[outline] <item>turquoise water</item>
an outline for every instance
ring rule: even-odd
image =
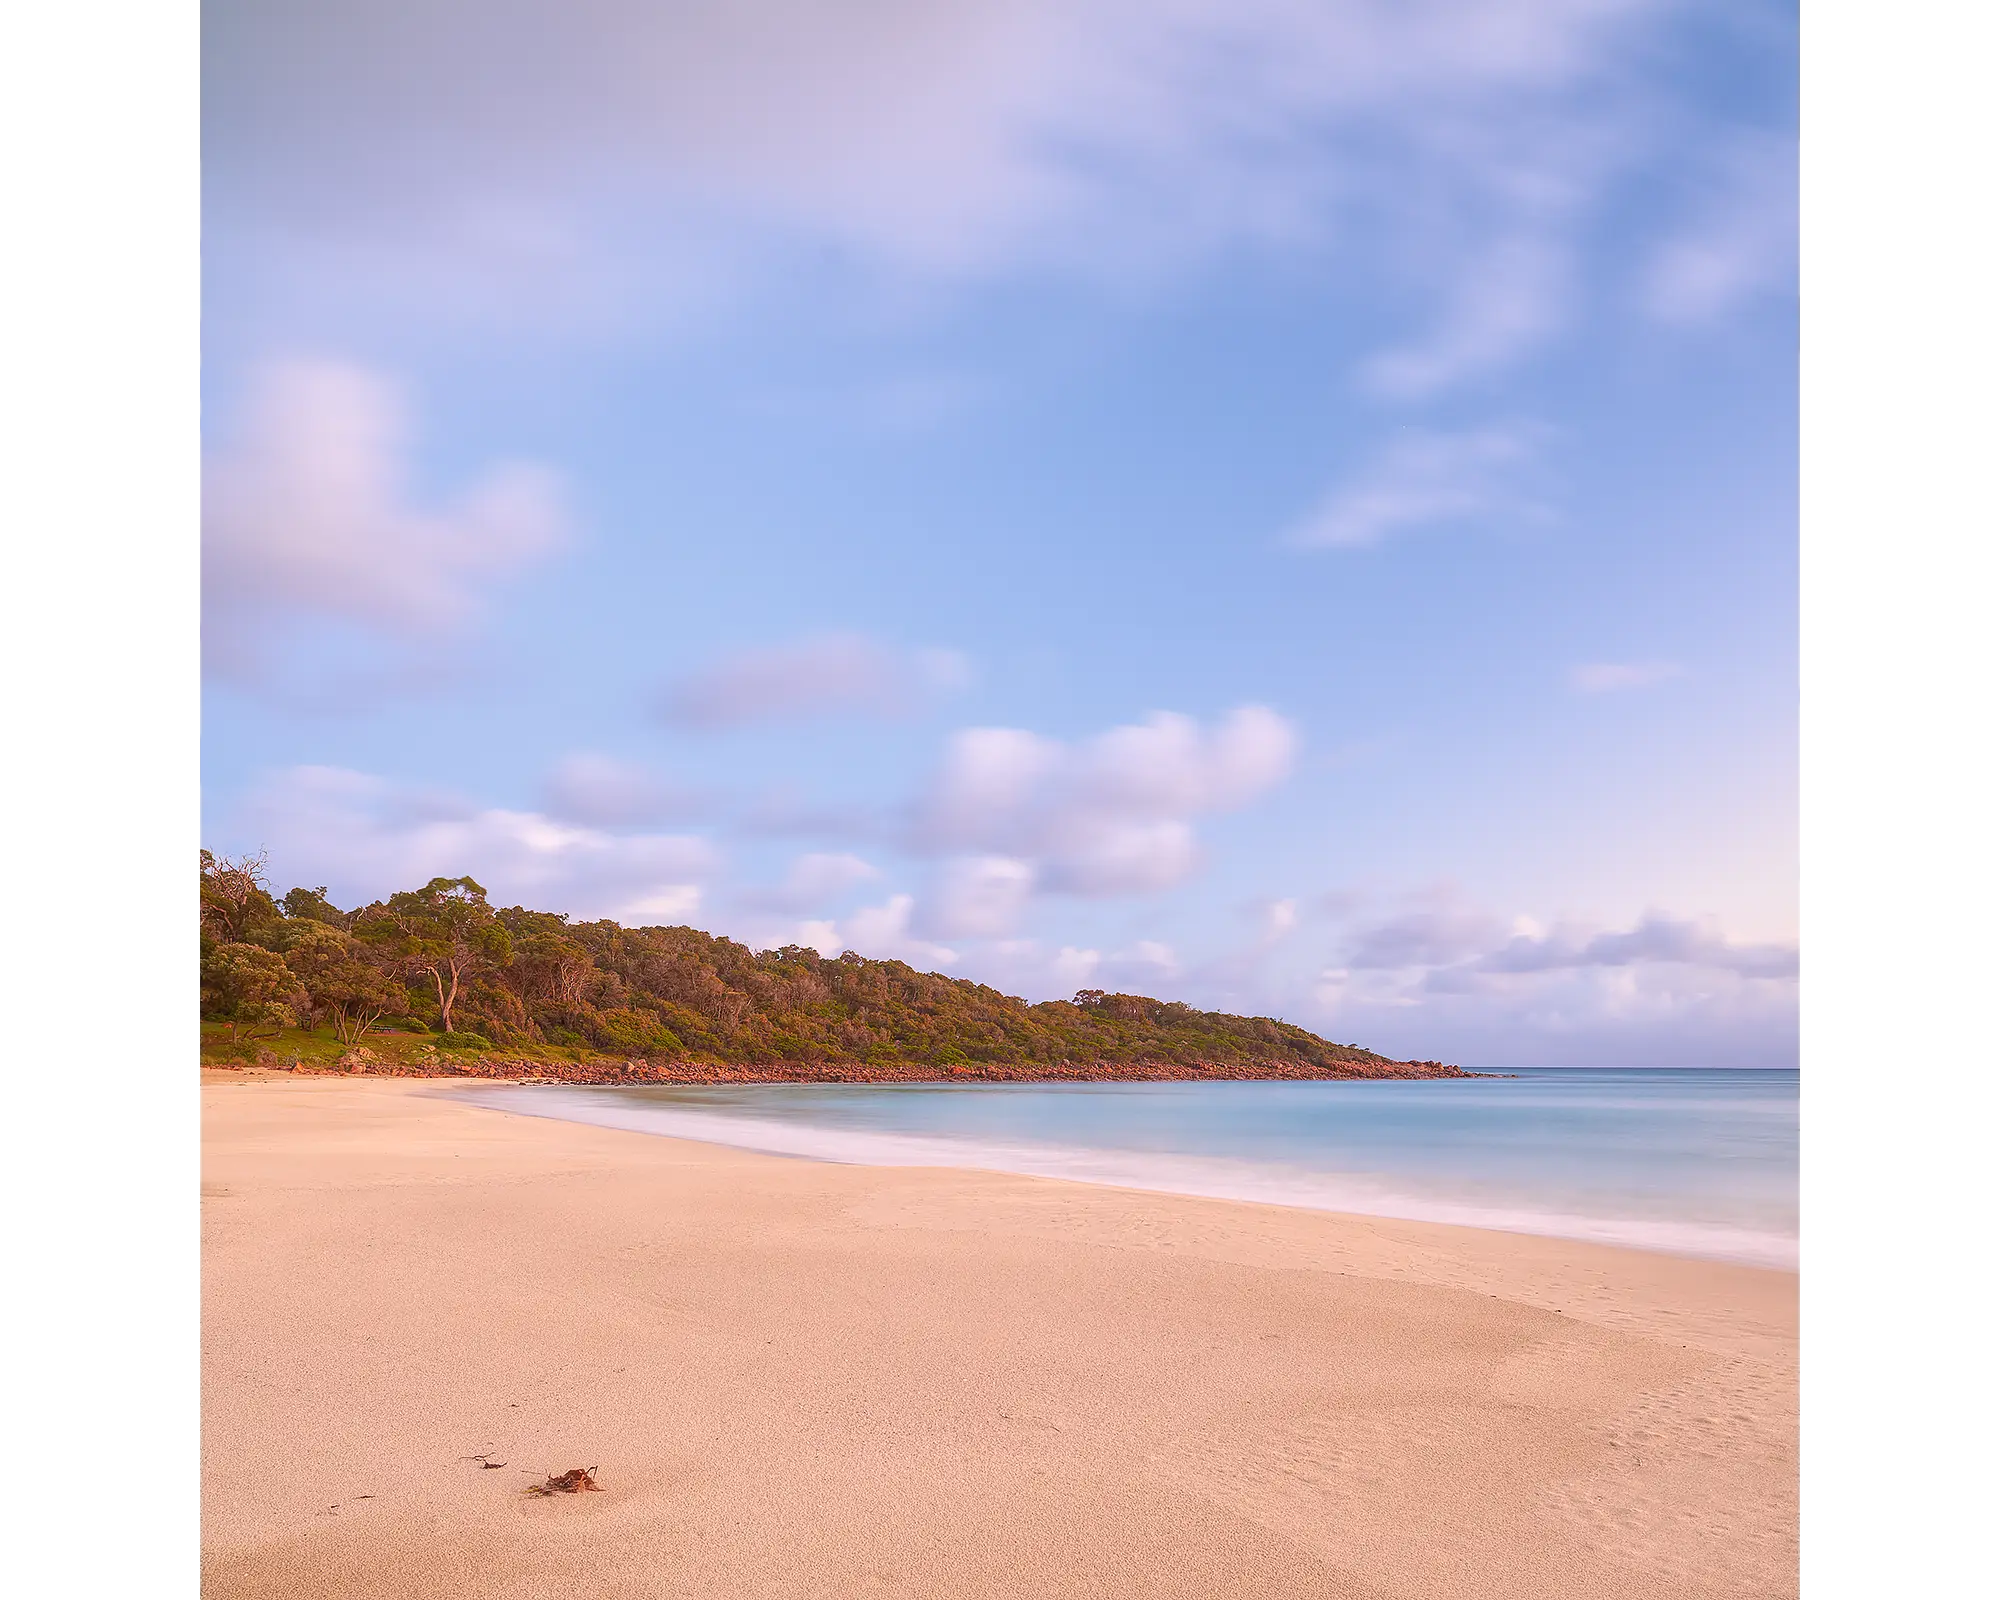
[[[479,1087],[452,1091],[509,1110],[830,1161],[987,1169],[1154,1190],[1489,1227],[1786,1267],[1797,1266],[1798,1078],[1797,1070],[1518,1068],[1513,1079],[1347,1082]]]

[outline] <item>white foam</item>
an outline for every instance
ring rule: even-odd
[[[1368,1174],[1315,1172],[1294,1167],[1191,1155],[965,1140],[769,1120],[656,1105],[584,1090],[497,1087],[452,1089],[443,1093],[517,1113],[655,1134],[774,1154],[846,1164],[985,1170],[1125,1188],[1465,1226],[1587,1241],[1796,1271],[1799,1241],[1790,1233],[1721,1223],[1660,1218],[1589,1215],[1548,1207],[1428,1192]]]

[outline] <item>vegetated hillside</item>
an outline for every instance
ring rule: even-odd
[[[1273,1019],[1238,1017],[1133,995],[1083,991],[1072,1000],[1031,1004],[985,986],[847,952],[830,959],[802,946],[760,952],[687,927],[630,928],[519,908],[493,908],[472,879],[441,880],[347,912],[316,888],[271,895],[259,859],[233,861],[202,854],[201,944],[205,1060],[271,1058],[274,1038],[306,1066],[338,1060],[361,1070],[657,1080],[1189,1077],[1459,1077],[1458,1069],[1433,1062],[1398,1062]]]

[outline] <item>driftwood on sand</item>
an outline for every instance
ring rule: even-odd
[[[594,1478],[595,1467],[588,1468],[578,1467],[559,1474],[547,1477],[543,1482],[531,1486],[524,1492],[531,1495],[543,1496],[584,1492],[599,1492],[599,1487]]]

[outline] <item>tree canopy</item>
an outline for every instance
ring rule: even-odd
[[[225,1023],[329,1027],[348,1045],[377,1025],[436,1034],[443,1046],[747,1065],[802,1063],[917,1065],[944,1070],[987,1063],[1021,1067],[1156,1063],[1213,1069],[1278,1064],[1334,1070],[1392,1065],[1387,1058],[1271,1018],[1235,1016],[1136,995],[1084,990],[1071,1000],[1030,1003],[981,984],[845,952],[833,958],[799,945],[761,951],[684,926],[626,927],[608,920],[578,922],[558,913],[489,905],[485,889],[470,877],[443,878],[343,912],[317,887],[272,895],[262,858],[226,859],[202,852],[202,1016]]]

